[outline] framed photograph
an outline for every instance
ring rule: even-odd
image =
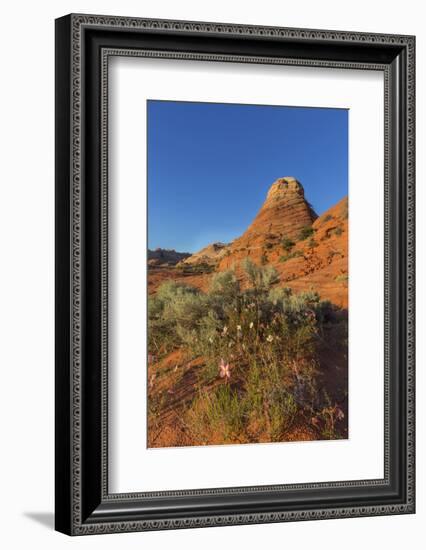
[[[73,535],[414,513],[414,303],[415,37],[390,35],[72,14],[56,20],[56,530]]]

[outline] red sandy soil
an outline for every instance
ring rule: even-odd
[[[148,447],[165,447],[186,446],[204,443],[200,442],[194,443],[184,423],[184,412],[196,396],[201,388],[205,391],[224,383],[219,377],[207,386],[199,382],[198,373],[205,360],[201,357],[188,362],[184,350],[177,350],[160,361],[149,366],[148,373],[149,388],[148,393],[148,399],[150,403],[161,403],[161,410],[159,414],[154,416],[148,415]],[[345,354],[337,351],[332,342],[325,343],[318,358],[321,368],[320,383],[317,391],[325,390],[333,403],[337,401],[347,420],[348,408],[347,398],[341,399],[347,387],[347,360]],[[323,425],[315,423],[315,419],[308,418],[301,413],[288,431],[282,436],[282,441],[293,441],[318,440],[322,439],[321,432]],[[269,442],[268,436],[257,433],[254,424],[251,428],[256,435],[252,440],[237,441],[234,443]],[[209,444],[220,444],[222,440],[222,433],[217,433],[217,441],[210,439]]]

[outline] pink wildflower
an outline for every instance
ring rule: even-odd
[[[222,358],[219,365],[219,374],[221,378],[225,378],[226,381],[230,379],[230,368],[229,363],[224,364],[226,363],[225,362]]]

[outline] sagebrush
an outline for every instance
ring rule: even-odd
[[[183,283],[168,281],[159,288],[155,296],[150,296],[148,307],[148,342],[149,352],[157,362],[176,350],[185,350],[185,361],[198,360],[195,383],[189,399],[182,403],[180,416],[183,430],[191,444],[240,443],[259,441],[282,441],[296,427],[301,425],[325,438],[341,437],[344,414],[339,404],[331,401],[321,386],[319,355],[330,329],[337,336],[336,345],[344,345],[347,340],[347,320],[331,303],[321,300],[316,292],[294,293],[291,289],[280,286],[277,271],[271,267],[260,267],[247,260],[242,265],[245,278],[238,278],[233,269],[213,275],[208,292],[204,292]],[[152,408],[151,421],[158,423],[162,413],[161,407]]]

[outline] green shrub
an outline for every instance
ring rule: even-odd
[[[271,399],[268,413],[269,415],[269,429],[271,441],[280,441],[285,431],[289,429],[294,421],[298,408],[293,395],[285,391],[281,392],[276,392],[276,396]]]
[[[196,437],[205,443],[215,438],[219,438],[222,443],[235,442],[239,435],[243,430],[245,419],[245,413],[244,402],[240,400],[236,391],[232,390],[229,385],[225,384],[209,391],[201,392],[199,397],[195,399],[186,415],[186,423]]]
[[[336,275],[335,280],[337,282],[347,282],[349,278],[348,274],[342,274],[337,276]]]
[[[284,251],[289,252],[293,248],[295,244],[292,240],[287,237],[283,237],[281,241],[282,249],[283,247]]]
[[[260,267],[247,258],[243,261],[242,266],[249,280],[250,285],[256,292],[269,291],[270,287],[279,282],[279,275],[273,266]]]
[[[318,400],[318,367],[316,358],[322,341],[327,338],[327,328],[332,323],[340,326],[331,303],[322,301],[316,292],[295,293],[290,289],[277,286],[279,279],[277,272],[271,267],[258,266],[249,260],[244,260],[243,267],[247,280],[243,288],[233,270],[215,274],[206,293],[181,283],[171,282],[162,283],[155,296],[149,296],[148,304],[149,352],[158,356],[176,349],[185,349],[189,359],[202,358],[203,362],[196,369],[196,395],[182,410],[183,423],[190,432],[192,439],[201,443],[231,443],[258,440],[280,441],[291,428],[297,415],[305,413],[321,415],[325,404]],[[163,402],[158,396],[150,410],[150,416],[153,421],[160,418]],[[230,378],[219,378],[219,366],[222,360],[229,364]],[[342,333],[338,338],[343,342],[347,334],[347,325],[342,322]]]
[[[275,287],[270,290],[268,294],[268,301],[272,303],[275,307],[279,301],[288,300],[292,294],[292,292],[291,288],[287,287]]]
[[[176,266],[183,274],[197,274],[212,273],[214,270],[214,266],[210,264],[205,263],[193,264],[188,264],[184,263]]]
[[[155,297],[150,297],[148,301],[148,343],[156,353],[167,353],[180,345],[193,343],[197,325],[205,315],[205,309],[207,298],[201,291],[190,286],[172,281],[168,281],[160,286]]]
[[[312,237],[308,242],[307,244],[310,249],[316,248],[318,245],[318,244]]]
[[[306,239],[314,234],[314,230],[312,226],[306,226],[302,228],[299,234],[299,240],[301,241],[306,240]]]
[[[281,262],[285,262],[291,259],[304,256],[303,255],[303,252],[300,250],[296,250],[284,256],[281,256],[279,260]]]
[[[215,296],[220,296],[224,300],[229,300],[232,302],[237,299],[240,293],[240,285],[233,270],[228,270],[222,272],[216,273],[212,278],[210,284],[209,291],[210,295]]]

